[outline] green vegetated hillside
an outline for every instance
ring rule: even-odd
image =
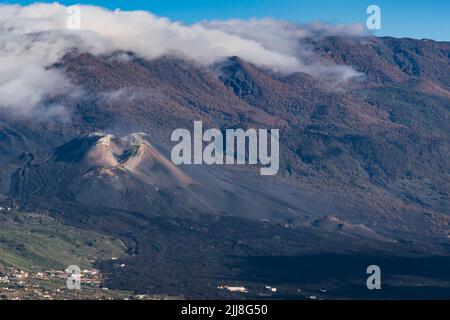
[[[17,210],[10,210],[0,209],[0,300],[54,300],[79,299],[100,300],[173,299],[174,297],[159,295],[146,295],[124,290],[110,290],[103,286],[104,275],[98,270],[94,269],[94,262],[124,258],[126,246],[119,240],[98,233],[78,229],[65,225],[48,215]],[[71,265],[78,265],[82,270],[81,277],[80,290],[75,290],[67,287],[68,274],[64,270]]]
[[[9,211],[3,210],[0,215],[0,268],[14,267],[26,271],[54,269],[63,270],[70,265],[77,265],[83,268],[90,268],[94,261],[124,256],[125,252],[125,246],[121,241],[100,234],[74,228],[62,224],[58,221],[46,215],[13,210]]]

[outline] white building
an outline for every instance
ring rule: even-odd
[[[227,287],[229,286],[225,287],[231,292],[235,292],[246,293],[249,291],[244,287],[238,287],[240,286],[232,287]]]

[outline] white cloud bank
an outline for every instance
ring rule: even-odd
[[[107,54],[118,50],[131,51],[143,57],[151,59],[170,54],[178,54],[201,64],[207,65],[230,56],[237,56],[249,62],[281,72],[305,72],[315,76],[329,73],[338,81],[345,81],[358,74],[346,65],[332,67],[303,61],[302,56],[309,54],[298,42],[302,38],[319,34],[341,34],[356,35],[362,32],[361,25],[337,26],[317,24],[301,26],[271,19],[215,21],[187,25],[156,16],[144,11],[112,11],[93,6],[81,6],[81,30],[71,30],[66,27],[70,16],[66,7],[57,3],[52,4],[35,4],[27,6],[11,5],[0,5],[0,107],[11,109],[22,114],[29,114],[38,111],[42,99],[50,95],[69,93],[73,88],[63,75],[50,67],[61,59],[68,50],[75,48],[95,54]]]

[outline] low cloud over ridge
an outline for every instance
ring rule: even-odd
[[[112,11],[93,6],[81,6],[81,30],[71,30],[66,27],[69,15],[65,6],[53,2],[53,4],[35,4],[27,6],[13,5],[0,5],[0,107],[9,109],[20,114],[31,114],[40,108],[42,100],[48,96],[71,93],[75,89],[62,74],[50,67],[61,59],[68,50],[75,48],[95,54],[107,54],[118,50],[131,51],[150,60],[164,55],[173,54],[185,57],[199,64],[208,65],[230,56],[237,56],[249,62],[280,72],[303,72],[316,76],[330,73],[336,81],[346,81],[358,74],[348,66],[325,66],[316,62],[304,62],[301,55],[309,54],[299,43],[300,39],[308,36],[344,34],[349,35],[359,34],[363,31],[360,25],[339,26],[316,24],[302,26],[272,19],[231,20],[225,21],[206,21],[190,25],[183,24],[142,11]],[[58,113],[62,106],[53,106],[53,110],[47,109],[51,114]]]

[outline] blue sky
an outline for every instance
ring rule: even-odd
[[[186,23],[191,23],[202,20],[239,18],[241,19],[271,17],[302,23],[316,21],[336,23],[365,23],[367,18],[366,9],[368,5],[375,4],[380,6],[382,15],[382,30],[378,31],[376,35],[387,35],[399,37],[427,38],[450,41],[450,0],[374,0],[370,1],[362,0],[229,0],[225,1],[215,0],[172,0],[122,1],[89,0],[67,1],[61,0],[60,3],[69,4],[81,3],[97,5],[113,9],[118,8],[126,10],[137,9],[150,11],[155,14],[168,17],[173,20],[180,20]],[[28,4],[36,1],[16,1],[0,1],[4,3],[15,3]]]

